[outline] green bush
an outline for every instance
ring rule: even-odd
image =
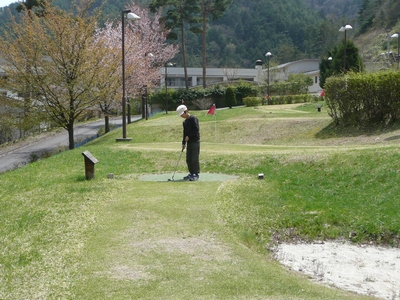
[[[225,88],[219,85],[216,85],[206,89],[206,92],[212,100],[212,102],[216,104],[216,107],[224,107],[225,105],[224,99],[225,93]]]
[[[258,87],[254,87],[254,86],[246,82],[241,82],[236,86],[234,87],[235,91],[236,98],[237,104],[245,104],[244,102],[244,98],[249,97],[256,97],[258,93],[259,92]]]
[[[314,102],[318,101],[318,97],[310,95],[311,94],[298,94],[300,95],[295,95],[277,96],[271,97],[269,101],[271,105],[275,104],[286,104],[299,103]]]
[[[159,91],[160,92],[150,94],[149,97],[149,103],[152,104],[158,104],[160,108],[160,109],[165,110],[166,106],[166,93],[165,89],[163,89]],[[179,95],[177,90],[170,88],[168,90],[167,88],[168,96],[168,110],[175,110],[176,108],[176,103],[179,102]]]
[[[278,95],[298,95],[303,93],[307,93],[308,87],[312,85],[313,81],[308,75],[302,74],[289,74],[287,81],[281,81],[271,84],[271,94]]]
[[[398,120],[400,112],[400,72],[388,71],[364,74],[356,73],[350,73],[345,76],[329,77],[325,83],[326,91],[325,96],[329,114],[333,119],[336,124],[360,126],[358,125],[380,124],[384,125]]]
[[[189,89],[190,90],[182,89],[176,90],[172,88],[168,88],[168,104],[169,110],[173,110],[181,103],[182,99],[189,105],[193,102],[200,99],[211,99],[211,102],[216,104],[217,107],[231,106],[225,102],[225,95],[228,88],[232,89],[235,97],[235,101],[232,105],[242,104],[245,97],[255,97],[259,92],[259,88],[252,85],[246,82],[241,82],[236,86],[231,86],[225,87],[217,84],[207,88],[197,87]],[[161,89],[149,95],[149,102],[152,104],[158,104],[161,109],[165,110],[165,95],[166,97],[165,89]]]
[[[225,94],[225,101],[226,105],[230,108],[236,104],[236,97],[235,92],[233,87],[229,86],[230,87],[227,87]]]
[[[243,100],[243,102],[247,107],[256,106],[260,105],[262,102],[260,97],[245,97]]]

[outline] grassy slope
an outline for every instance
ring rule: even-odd
[[[201,171],[241,175],[239,180],[224,182],[145,182],[137,180],[140,174],[173,172],[180,150],[181,120],[175,114],[161,115],[128,126],[128,136],[135,139],[129,143],[116,143],[115,138],[120,136],[120,130],[111,133],[81,148],[63,153],[14,171],[0,174],[0,299],[106,299],[359,299],[363,297],[316,285],[296,273],[288,272],[271,259],[266,251],[272,239],[344,238],[351,232],[356,233],[354,238],[363,241],[387,242],[388,236],[398,240],[399,227],[396,217],[399,208],[397,163],[399,154],[396,131],[374,134],[343,135],[326,130],[331,120],[325,113],[318,114],[314,104],[296,108],[292,106],[230,109],[217,111],[216,124],[212,116],[204,116],[204,112],[193,112],[200,117],[202,136]],[[84,181],[82,150],[89,150],[100,162],[96,166],[96,179]],[[255,179],[260,172],[265,173],[265,181]],[[115,180],[106,179],[109,173],[115,174]],[[185,172],[185,167],[182,161],[178,171]]]

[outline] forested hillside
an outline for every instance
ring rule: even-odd
[[[256,59],[265,59],[264,54],[269,50],[274,56],[276,61],[282,62],[307,57],[316,57],[322,52],[326,44],[326,40],[319,34],[320,30],[319,26],[323,19],[315,12],[298,0],[277,1],[271,0],[234,0],[222,18],[214,23],[208,32],[208,64],[217,67],[231,67],[240,66],[253,67]],[[196,57],[196,52],[200,47],[200,40],[192,38],[190,43],[198,45],[190,49],[190,54]]]
[[[360,8],[363,0],[334,0],[336,1],[328,0],[304,0],[304,3],[311,7],[314,10],[320,12],[323,17],[329,19],[337,19],[353,23],[357,19]]]
[[[269,51],[273,54],[272,63],[277,64],[304,58],[318,58],[326,54],[326,52],[343,39],[343,35],[337,30],[344,24],[349,23],[353,25],[354,30],[349,33],[350,39],[374,30],[392,30],[400,18],[400,0],[288,0],[284,1],[266,0],[233,0],[221,19],[209,23],[207,35],[207,67],[252,67],[257,59],[265,60],[264,54]],[[201,35],[187,32],[187,60],[190,67],[201,67]],[[103,5],[103,20],[120,18],[120,12],[130,0],[110,0]],[[73,0],[53,0],[53,4],[68,10]],[[4,25],[10,18],[9,12],[0,10],[0,26]],[[174,58],[178,66],[182,65],[182,59],[179,54]],[[145,7],[151,0],[136,0]],[[13,15],[17,15],[15,10],[16,4],[11,4],[10,9]],[[95,6],[99,6],[104,0],[95,0]],[[362,49],[369,46],[362,44]],[[180,41],[171,41],[172,44]]]
[[[400,0],[387,0],[383,1],[371,0],[362,0],[362,6],[359,13],[359,29],[358,31],[360,35],[372,29],[370,28],[376,29],[381,28],[386,30],[390,30],[394,26],[400,21]]]

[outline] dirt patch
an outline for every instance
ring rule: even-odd
[[[103,272],[98,272],[98,276],[105,276],[119,280],[128,280],[140,282],[144,282],[155,279],[154,269],[159,269],[163,268],[162,261],[152,260],[151,264],[145,263],[149,257],[156,257],[166,253],[169,262],[176,261],[177,268],[186,268],[188,263],[181,264],[180,262],[184,261],[201,262],[203,272],[213,272],[219,269],[219,262],[232,260],[232,256],[231,249],[225,245],[212,238],[190,237],[185,238],[181,237],[173,237],[163,239],[150,239],[129,244],[132,264],[119,264],[113,267],[109,271]]]
[[[132,244],[132,247],[141,253],[151,251],[164,252],[176,255],[186,255],[195,260],[213,261],[225,261],[231,258],[230,250],[221,243],[211,240],[189,237],[191,238],[175,238],[155,240],[156,241],[150,240]]]
[[[146,272],[144,267],[135,267],[134,269],[127,266],[116,266],[108,272],[107,271],[107,275],[111,278],[118,280],[140,280],[147,279],[147,280],[151,278],[151,275],[147,272]]]
[[[370,246],[360,246],[342,242],[320,242],[322,243],[304,244],[281,244],[275,250],[275,256],[281,263],[294,270],[311,276],[315,281],[347,290],[384,299],[400,300],[400,249],[396,248],[389,248]]]

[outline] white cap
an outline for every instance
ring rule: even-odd
[[[181,116],[187,109],[187,107],[185,105],[181,105],[177,107],[176,111],[179,116]]]

